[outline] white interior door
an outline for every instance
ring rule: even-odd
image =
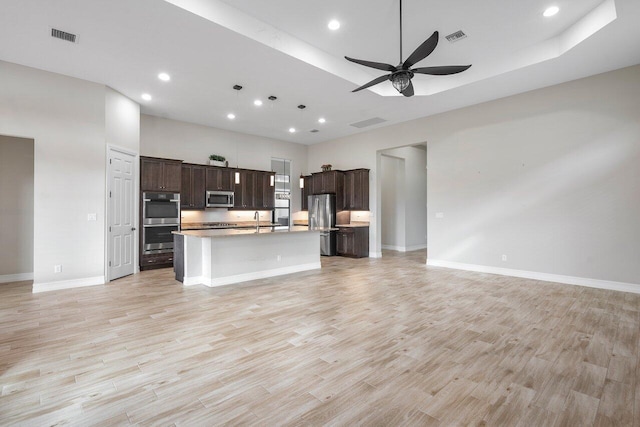
[[[108,190],[109,220],[108,228],[109,252],[108,258],[109,280],[113,280],[134,273],[135,227],[134,196],[135,156],[112,148],[109,152],[109,186]]]

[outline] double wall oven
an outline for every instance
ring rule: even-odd
[[[180,223],[180,193],[149,192],[143,192],[143,231],[142,242],[143,240],[142,253],[145,255],[157,254],[173,252],[173,231],[178,231]]]

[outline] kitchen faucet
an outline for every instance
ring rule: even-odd
[[[259,211],[255,211],[254,216],[255,221],[256,219],[256,232],[259,232],[259,220],[260,216],[259,215]]]

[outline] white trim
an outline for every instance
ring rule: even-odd
[[[305,271],[313,270],[322,268],[320,262],[311,263],[298,265],[273,269],[259,271],[248,273],[217,278],[212,278],[201,276],[190,277],[190,278],[185,277],[183,283],[184,286],[190,286],[198,284],[202,284],[206,286],[213,287],[249,281]]]
[[[388,250],[392,250],[402,252],[409,252],[422,249],[426,249],[427,248],[427,244],[419,244],[421,245],[404,246],[382,245],[382,249]]]
[[[96,277],[91,277],[76,279],[57,281],[53,282],[41,283],[34,283],[33,285],[32,292],[35,293],[57,290],[76,288],[88,286],[102,285],[105,284],[105,276],[94,276]]]
[[[382,258],[382,253],[381,251],[377,252],[372,252],[374,251],[370,252],[369,253],[369,257],[372,258]]]
[[[587,278],[552,274],[487,266],[460,263],[448,261],[432,259],[427,259],[426,265],[431,266],[493,274],[524,278],[548,282],[551,282],[595,288],[634,293],[640,293],[640,284],[636,284]]]
[[[20,273],[16,274],[0,275],[0,283],[6,283],[24,281],[33,280],[34,275],[33,272],[29,272],[31,273]]]

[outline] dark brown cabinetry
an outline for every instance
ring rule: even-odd
[[[187,210],[204,209],[205,207],[205,186],[207,166],[184,164],[182,165],[181,182],[181,209]]]
[[[302,210],[307,210],[308,196],[314,194],[336,194],[336,208],[338,211],[345,210],[369,210],[369,169],[353,169],[355,170],[319,172],[304,177],[304,187],[301,191],[302,200],[301,203]]]
[[[178,160],[161,159],[155,158],[141,157],[141,191],[156,191],[177,192],[181,191],[181,169],[182,162]]]
[[[272,172],[267,172],[251,170],[239,170],[240,176],[240,183],[235,185],[235,204],[234,209],[241,210],[269,210],[275,208],[275,186],[271,186],[271,176],[276,174]]]
[[[369,253],[369,227],[342,227],[338,226],[339,230],[337,233],[337,255],[358,258],[364,257],[368,257]]]
[[[256,178],[256,197],[255,201],[257,209],[269,210],[275,208],[275,173],[263,172],[258,172]],[[273,181],[274,185],[270,185]]]
[[[140,266],[141,270],[147,270],[157,268],[164,268],[173,266],[174,254],[172,253],[162,253],[164,254],[144,255],[140,256]]]
[[[207,167],[206,172],[206,191],[234,191],[234,175],[232,169],[217,167]]]
[[[308,210],[308,196],[313,194],[312,189],[312,177],[310,174],[309,176],[305,176],[303,177],[304,185],[303,189],[301,189],[301,198],[302,196],[301,205],[301,209],[304,211]]]
[[[321,172],[312,174],[312,194],[341,194],[344,184],[344,176],[342,171],[333,170],[335,171]]]
[[[344,210],[369,210],[369,169],[356,169],[354,170],[349,170],[344,172],[344,189],[343,196]]]

